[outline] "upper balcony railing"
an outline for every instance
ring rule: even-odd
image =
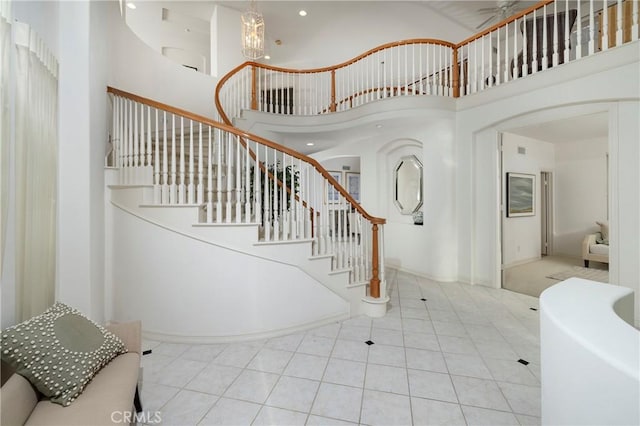
[[[216,106],[223,121],[228,123],[244,109],[287,115],[314,115],[343,111],[371,102],[389,97],[422,95],[456,97],[468,95],[549,69],[638,39],[638,1],[626,0],[545,0],[457,44],[435,39],[413,39],[386,44],[373,49],[347,62],[326,68],[299,70],[280,68],[254,62],[243,63],[221,79],[216,90]]]

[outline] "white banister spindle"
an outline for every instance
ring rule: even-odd
[[[194,190],[195,190],[194,182],[195,178],[194,161],[194,143],[193,124],[193,120],[189,120],[189,135],[190,133],[189,142],[189,168],[188,175],[189,179],[187,189],[187,204],[194,204],[195,202]]]
[[[581,5],[581,1],[576,1],[577,13],[577,34],[576,59],[580,59],[582,56],[582,22]]]
[[[202,123],[199,123],[199,132],[198,155],[198,176],[196,204],[201,205],[204,201],[204,187],[203,152],[203,128]]]
[[[222,158],[223,144],[223,138],[222,133],[220,129],[216,129],[214,141],[215,145],[216,161],[215,167],[216,181],[216,196],[215,194],[216,202],[216,222],[221,224],[222,220],[222,182],[223,162]]]
[[[486,79],[485,74],[485,36],[482,36],[481,39],[481,79],[480,84],[481,90],[484,90],[485,88]]]
[[[548,34],[547,23],[548,19],[547,18],[546,3],[543,7],[543,35],[542,58],[542,69],[545,70],[548,68]]]
[[[243,190],[245,202],[245,223],[250,223],[252,215],[251,202],[251,198],[253,195],[251,191],[251,185],[252,183],[250,175],[250,161],[251,157],[250,144],[251,141],[247,139],[245,142],[245,150],[244,154],[245,158],[244,170],[245,174],[244,185],[244,190]]]
[[[172,134],[171,157],[171,183],[169,189],[169,198],[171,204],[177,204],[177,187],[176,180],[177,176],[176,151],[176,143],[175,120],[175,114],[172,114]]]
[[[595,19],[594,6],[594,0],[589,0],[590,4],[589,21],[589,32],[588,51],[588,55],[591,55],[595,53],[595,24],[594,17]]]
[[[609,46],[609,29],[608,20],[609,22],[608,15],[608,0],[603,0],[602,20],[601,37],[601,50],[603,51],[608,50]]]
[[[616,42],[616,46],[620,46],[623,42],[623,7],[622,5],[623,1],[621,0],[617,0],[617,14],[616,19],[617,17]]]
[[[564,53],[564,63],[569,62],[570,58],[570,24],[569,17],[570,13],[569,6],[569,0],[565,0],[565,11],[564,18],[565,16],[564,35],[564,44],[565,48]]]
[[[509,24],[507,24],[505,28],[505,38],[504,61],[504,72],[503,81],[508,83],[509,79]],[[515,56],[513,60],[516,60]],[[515,44],[515,39],[514,42]]]
[[[152,163],[152,143],[151,120],[151,108],[149,105],[147,108],[147,140],[146,161],[146,165],[151,171]],[[156,136],[157,138],[157,131]]]
[[[633,1],[632,4],[632,18],[631,37],[631,41],[633,41],[638,40],[639,36],[639,2],[637,1]]]
[[[528,39],[529,35],[527,33],[527,28],[526,15],[523,18],[523,42],[522,55],[523,61],[521,69],[521,74],[523,77],[529,75],[529,62],[530,64],[529,55],[535,54],[532,52],[528,52]],[[535,20],[534,21],[532,27],[537,27]],[[532,56],[531,59],[535,58],[537,56]],[[546,23],[546,17],[545,20]]]
[[[225,175],[226,183],[226,191],[225,195],[226,199],[226,213],[224,219],[225,223],[230,223],[232,220],[232,182],[233,178],[232,167],[233,161],[232,138],[232,133],[223,133],[226,137],[227,144],[226,145],[226,171]]]
[[[260,160],[260,145],[255,141],[255,163],[254,170],[254,189],[253,193],[254,199],[254,220],[257,224],[261,222],[261,217],[260,217],[262,209],[261,192],[261,185]]]
[[[519,73],[518,69],[518,65],[517,40],[518,40],[517,35],[517,24],[518,20],[517,19],[514,21],[513,40],[514,38],[513,47],[513,66],[512,75],[513,79],[517,79]],[[523,23],[525,18],[523,16]],[[534,13],[535,15],[535,10]]]
[[[127,150],[127,168],[125,171],[126,183],[131,183],[132,171],[133,165],[133,101],[130,100],[126,103],[128,104],[127,111]]]
[[[538,46],[538,41],[537,30],[538,28],[536,14],[536,9],[533,12],[533,23],[534,21],[533,30],[533,43],[531,55],[532,55],[532,73],[536,73],[539,67],[538,58],[539,57],[538,50],[542,47]]]
[[[263,219],[264,241],[271,241],[271,228],[272,224],[271,217],[271,201],[269,181],[268,175],[268,171],[269,147],[265,147],[265,160],[263,164],[264,170],[263,192],[264,196],[263,211],[264,209]]]
[[[167,132],[167,112],[163,110],[163,133],[162,172],[161,202],[164,204],[168,204],[171,202],[169,198],[169,184],[168,180],[169,176],[168,171],[168,155]]]
[[[290,156],[289,182],[289,186],[290,190],[288,194],[289,194],[288,208],[288,215],[290,223],[291,235],[291,239],[297,239],[297,233],[295,215],[296,212],[294,198],[296,193],[295,190],[295,186],[294,173],[295,175],[294,166],[294,157]]]
[[[553,21],[554,22],[553,27],[553,40],[552,38],[553,45],[552,62],[553,66],[557,66],[559,63],[559,54],[558,49],[559,51],[558,28],[558,23],[557,4],[559,0],[555,0],[553,4],[554,4]],[[568,14],[568,11],[565,13]]]
[[[241,201],[242,193],[241,170],[241,140],[240,136],[236,136],[236,140],[235,143],[236,147],[235,164],[235,192],[235,222],[240,224],[242,220]]]
[[[154,203],[159,205],[162,201],[161,189],[160,170],[160,150],[159,117],[159,113],[158,109],[155,109],[155,141],[154,164],[153,166],[154,170]]]
[[[271,202],[273,229],[273,239],[277,242],[280,238],[280,220],[281,218],[278,211],[279,203],[279,198],[277,180],[277,152],[274,148],[273,153],[273,171],[271,179],[273,196]],[[318,105],[316,101],[316,106]]]
[[[500,85],[502,77],[501,72],[501,53],[500,32],[500,28],[498,28],[496,32],[497,34],[496,45],[497,43],[496,50],[496,77],[495,81],[496,85]]]
[[[491,35],[489,34],[488,38],[489,44],[489,58],[488,63],[489,61],[489,67],[488,86],[491,87],[493,86],[493,62],[492,58],[493,52],[493,44]]]
[[[212,130],[211,126],[207,126],[208,128],[208,141],[207,180],[207,198],[206,223],[213,223],[213,173],[212,160],[213,156],[212,141]]]
[[[278,180],[280,180],[281,195],[279,200],[281,205],[280,210],[282,240],[288,240],[288,233],[287,235],[288,227],[287,208],[286,203],[287,197],[286,174],[286,156],[284,152],[282,152],[282,178]],[[324,102],[321,104],[324,105]]]
[[[133,102],[132,105],[133,122],[132,139],[133,143],[133,147],[132,168],[133,166],[132,175],[133,183],[137,184],[139,176],[138,172],[139,160],[139,143],[138,122],[138,118],[137,103]]]
[[[185,166],[185,152],[184,129],[184,117],[180,117],[180,142],[179,165],[179,174],[178,197],[178,204],[184,204],[186,199],[185,194],[186,185],[185,184],[186,179]]]

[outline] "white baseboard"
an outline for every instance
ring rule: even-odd
[[[505,269],[525,264],[540,260],[543,258],[540,254],[539,256],[523,259],[503,265]]]
[[[307,323],[276,330],[272,330],[261,332],[238,335],[208,336],[178,335],[155,330],[142,330],[142,334],[143,338],[150,340],[172,343],[203,344],[210,344],[240,342],[267,339],[304,331],[340,321],[342,321],[350,318],[350,314],[348,313],[339,314]]]

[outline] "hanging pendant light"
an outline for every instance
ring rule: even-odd
[[[249,9],[241,15],[242,35],[242,53],[244,57],[251,60],[255,60],[264,57],[264,30],[265,28],[263,16],[257,10],[256,5],[254,0],[252,0]]]

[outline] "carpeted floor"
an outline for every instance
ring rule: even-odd
[[[503,288],[516,292],[532,296],[537,297],[547,288],[571,276],[576,276],[582,265],[582,259],[559,256],[546,256],[540,260],[512,267],[505,270],[505,281],[503,284]],[[583,276],[578,277],[604,282],[608,282],[608,273],[606,269],[609,265],[592,262],[588,271],[598,271],[603,269],[606,274],[606,280],[590,278]],[[572,274],[564,278],[549,278],[552,276],[556,277],[565,272],[569,272]],[[579,268],[576,270],[572,269],[575,267]]]

